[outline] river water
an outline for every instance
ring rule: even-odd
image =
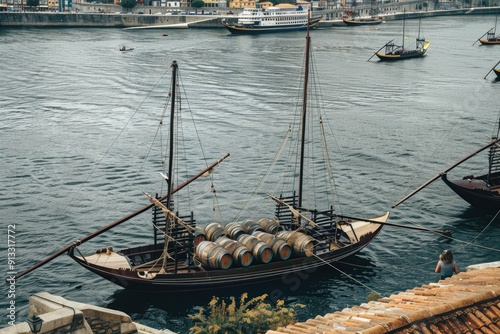
[[[206,154],[213,162],[228,151],[232,156],[217,169],[223,184],[217,190],[227,204],[226,215],[231,216],[239,200],[249,196],[271,159],[289,112],[297,98],[296,84],[303,61],[304,32],[256,36],[232,36],[225,30],[26,29],[0,29],[1,82],[0,203],[4,239],[0,248],[4,276],[9,276],[7,236],[15,224],[15,262],[12,269],[20,272],[76,240],[146,204],[142,191],[154,192],[151,180],[157,180],[157,172],[141,165],[155,126],[157,106],[147,102],[152,86],[169,79],[162,76],[173,61],[177,59],[191,108],[199,111],[199,131],[206,139]],[[287,286],[248,288],[251,297],[277,289],[285,302],[306,304],[299,312],[299,321],[364,302],[372,290],[384,296],[439,280],[433,269],[441,250],[451,248],[461,269],[473,264],[499,260],[500,227],[493,212],[472,209],[439,180],[393,210],[390,205],[446,167],[487,142],[487,137],[494,133],[500,99],[500,84],[492,76],[482,79],[500,57],[500,48],[471,45],[494,24],[494,15],[424,18],[421,29],[431,45],[426,57],[392,64],[377,62],[372,53],[391,39],[401,40],[402,21],[389,21],[375,28],[334,27],[312,31],[312,43],[325,103],[329,111],[346,168],[340,171],[339,182],[348,182],[351,194],[344,197],[348,213],[369,218],[391,209],[391,222],[454,231],[451,239],[436,234],[386,226],[378,237],[358,255],[336,264],[336,268],[313,274]],[[126,291],[80,268],[68,256],[62,256],[16,281],[14,298],[5,289],[1,300],[2,324],[9,322],[7,307],[14,300],[17,322],[25,321],[28,296],[43,290],[72,300],[122,310],[144,325],[187,333],[191,324],[187,316],[208,303],[213,293],[185,295],[147,295]],[[112,246],[117,249],[148,242],[152,230],[146,221],[122,225],[80,247],[86,253],[103,246]],[[451,178],[485,171],[487,157],[481,154],[450,173]],[[407,43],[413,44],[418,21],[406,21]],[[132,52],[119,53],[119,44],[136,47]],[[224,295],[239,296],[242,291],[225,291]]]

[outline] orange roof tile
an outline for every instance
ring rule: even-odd
[[[475,333],[496,334],[500,333],[500,261],[482,266],[477,270],[469,270],[441,281],[425,285],[394,295],[337,312],[315,317],[306,321],[275,330],[269,330],[267,334],[301,333],[308,334],[381,334],[385,333],[402,334],[436,334]]]

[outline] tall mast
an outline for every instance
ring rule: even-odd
[[[309,70],[310,39],[309,31],[310,17],[310,8],[308,11],[308,18],[306,38],[305,60],[304,83],[303,90],[302,109],[301,140],[300,157],[299,174],[298,197],[298,208],[302,207],[302,201],[304,169],[305,134],[306,130],[307,97]]]
[[[402,49],[404,50],[405,33],[405,10],[404,8],[403,19],[403,32]]]
[[[170,137],[169,150],[168,173],[168,178],[167,182],[168,186],[167,193],[167,203],[166,205],[169,210],[170,208],[171,196],[172,192],[173,176],[173,167],[174,145],[174,131],[175,127],[174,124],[175,110],[176,88],[176,82],[177,72],[178,66],[176,61],[174,60],[171,66],[172,68],[172,83],[171,100],[170,123]]]

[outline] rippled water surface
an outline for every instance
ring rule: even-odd
[[[154,133],[169,77],[164,75],[173,60],[177,60],[191,109],[196,111],[198,128],[209,160],[214,161],[228,151],[232,156],[217,169],[219,198],[227,221],[233,218],[268,167],[299,95],[297,85],[303,59],[304,33],[251,36],[230,36],[226,30],[0,29],[0,80],[1,92],[0,149],[0,205],[4,237],[10,224],[16,226],[16,271],[22,271],[72,242],[142,206],[146,202],[142,191],[158,192],[155,164],[142,165]],[[391,222],[454,230],[452,240],[436,234],[386,226],[378,237],[359,254],[331,268],[295,282],[247,289],[251,295],[273,292],[289,303],[299,302],[307,306],[299,312],[302,320],[364,302],[371,290],[386,295],[438,280],[433,271],[439,253],[446,248],[452,249],[461,268],[478,263],[499,260],[498,245],[500,227],[494,213],[472,209],[439,180],[392,211],[391,204],[485,142],[493,133],[500,103],[499,84],[491,75],[485,81],[483,77],[500,58],[500,47],[485,47],[471,44],[494,24],[494,16],[466,16],[423,19],[423,33],[432,43],[426,57],[393,64],[378,62],[374,57],[368,62],[374,51],[392,39],[401,40],[401,21],[386,22],[375,29],[338,27],[312,31],[312,43],[324,102],[336,133],[335,140],[342,153],[336,183],[347,193],[341,197],[343,213],[361,216],[375,216],[391,209]],[[187,316],[208,303],[212,294],[170,295],[138,294],[124,290],[82,269],[64,255],[16,281],[17,322],[25,321],[28,296],[43,290],[69,299],[122,310],[146,325],[187,333],[190,323]],[[80,246],[88,253],[104,245],[118,249],[149,242],[152,230],[145,217],[123,225]],[[488,158],[481,154],[449,174],[455,177],[483,172]],[[408,43],[414,43],[417,21],[407,21]],[[6,236],[0,248],[3,272],[7,276]],[[2,324],[7,323],[6,306],[9,301],[5,292],[1,298]],[[201,214],[201,222],[210,220],[210,207],[200,202]],[[119,44],[136,47],[132,52],[119,53]],[[225,291],[225,295],[239,295],[242,291]]]

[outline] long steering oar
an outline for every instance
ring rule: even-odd
[[[471,46],[474,46],[479,40],[480,42],[481,37],[482,38],[489,33],[489,31],[491,31],[491,28],[490,30],[484,34],[475,41]]]
[[[87,241],[124,222],[129,220],[134,217],[146,211],[154,206],[156,204],[152,203],[136,211],[90,234],[85,237],[70,244],[35,265],[20,273],[15,276],[14,279],[17,279],[42,266],[68,251],[73,247]],[[212,170],[216,166],[230,155],[229,153],[202,171],[180,185],[172,191],[172,194],[180,190],[195,180],[202,176],[208,171]],[[164,201],[168,196],[164,196],[160,198],[159,197],[158,201]]]
[[[500,141],[500,139],[494,139],[491,141],[486,145],[477,150],[465,157],[455,163],[446,169],[439,173],[412,192],[404,197],[400,200],[394,204],[393,203],[392,208],[394,208],[408,199],[424,188],[449,171],[467,160],[484,150],[492,146],[498,142]]]
[[[485,78],[495,69],[498,64],[500,64],[500,61],[496,63],[485,76],[483,79],[487,79]]]
[[[387,46],[387,44],[391,43],[394,39],[390,41],[383,46],[381,48],[374,52],[374,54],[366,61],[369,61],[381,50],[385,47]]]
[[[431,232],[446,235],[451,235],[453,232],[450,230],[435,230],[422,227],[410,226],[393,223],[376,221],[376,220],[367,219],[348,216],[342,215],[340,215],[336,214],[338,215],[333,215],[331,216],[336,216],[341,218],[355,220],[363,221],[371,223],[385,225],[404,228],[423,231]]]

